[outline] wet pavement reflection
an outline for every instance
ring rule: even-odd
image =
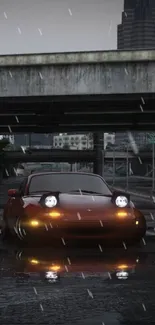
[[[81,247],[68,248],[36,247],[20,247],[16,245],[0,246],[0,287],[1,291],[0,296],[0,324],[63,324],[67,325],[76,324],[82,325],[87,324],[91,325],[136,324],[155,322],[155,246],[154,239],[150,238],[145,244],[136,248],[132,247],[103,247],[93,247],[89,248]]]

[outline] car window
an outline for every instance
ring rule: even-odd
[[[111,192],[107,185],[102,178],[99,177],[95,175],[81,174],[76,174],[69,173],[71,174],[63,173],[52,173],[54,174],[35,175],[31,178],[29,186],[29,193],[36,192],[57,191],[63,192],[67,192],[71,191],[78,190],[90,191],[100,193],[105,195],[109,195],[112,193]]]

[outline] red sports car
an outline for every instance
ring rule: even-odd
[[[46,172],[42,173],[36,173],[29,176],[22,182],[18,190],[11,188],[8,192],[9,197],[4,209],[2,233],[3,237],[10,235],[14,235],[21,240],[27,240],[35,236],[39,238],[43,235],[48,236],[53,239],[60,238],[65,246],[65,240],[94,238],[100,240],[105,238],[116,239],[120,239],[125,242],[133,240],[140,241],[145,234],[146,230],[146,224],[145,219],[142,213],[135,209],[134,205],[130,200],[130,196],[122,192],[116,192],[112,193],[103,178],[98,175],[86,173]]]

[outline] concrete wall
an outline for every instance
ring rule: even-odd
[[[36,55],[6,56],[0,56],[0,97],[19,96],[46,96],[59,95],[110,94],[146,93],[155,93],[155,51],[113,51],[109,52],[96,52],[49,54]]]

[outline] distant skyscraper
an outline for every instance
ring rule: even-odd
[[[148,49],[155,48],[155,0],[124,0],[124,10],[122,14],[122,24],[118,25],[117,34],[117,45],[118,49]]]

